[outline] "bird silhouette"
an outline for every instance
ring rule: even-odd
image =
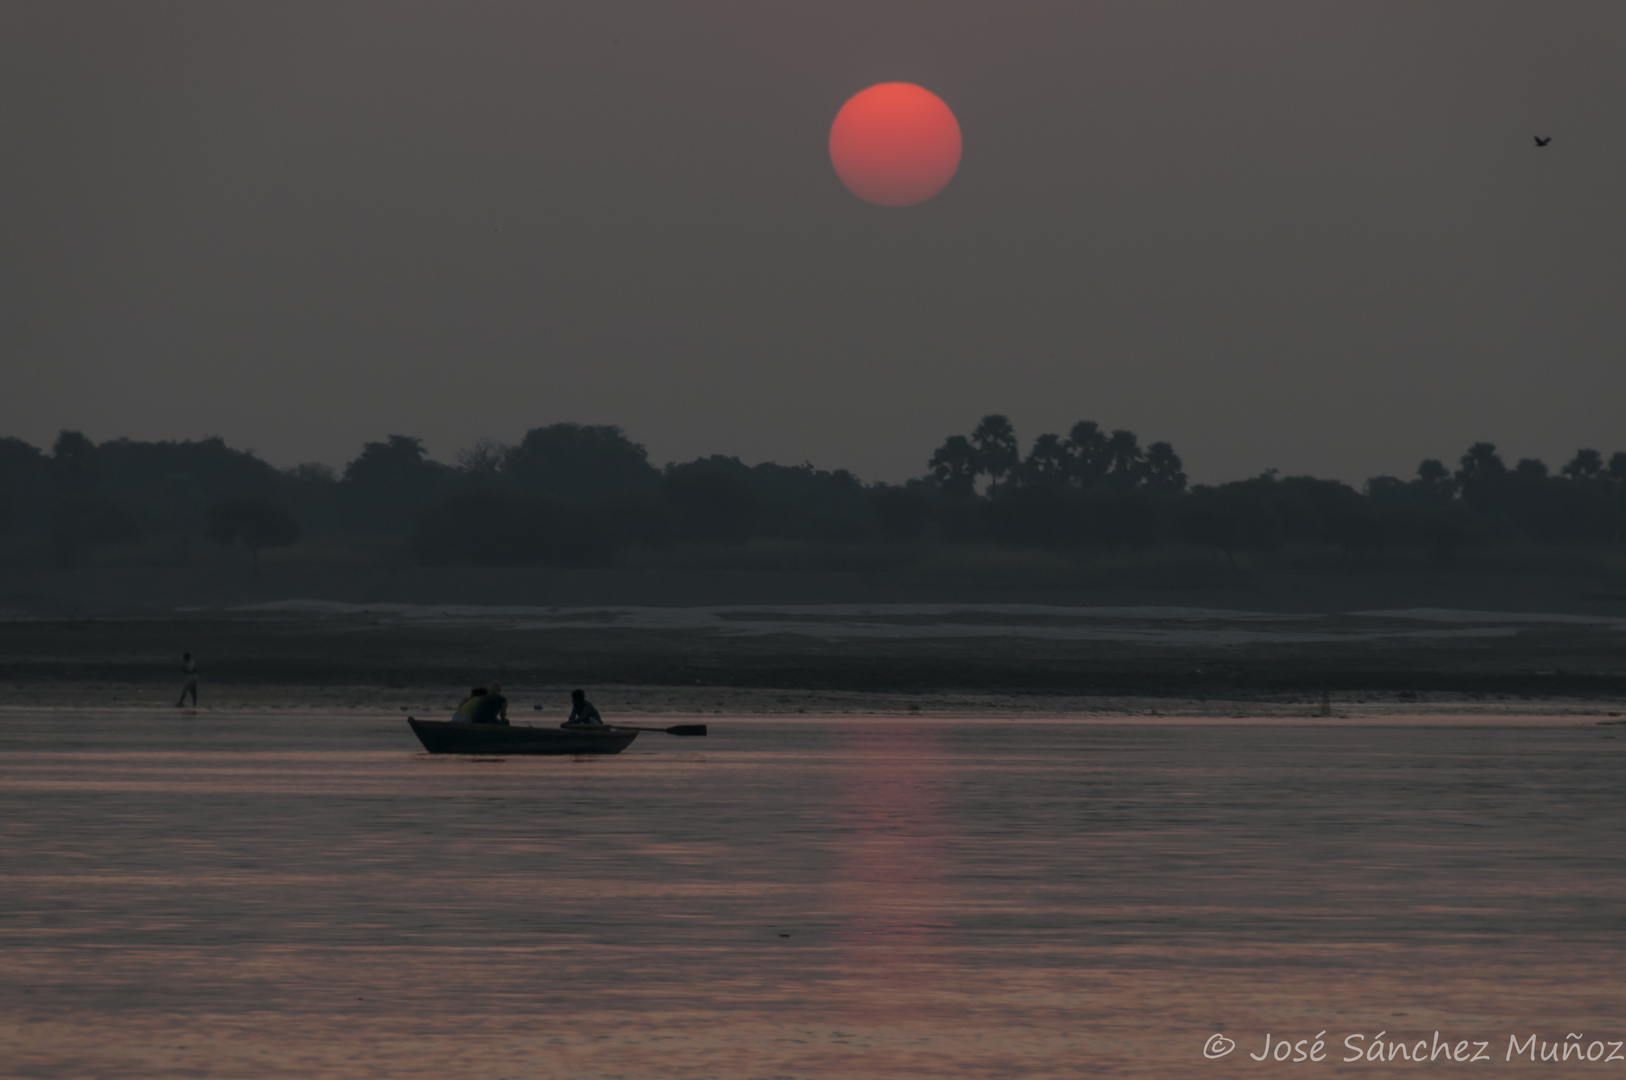
[[[1552,141],[1552,137],[1543,138],[1539,136],[1535,136],[1534,139],[1535,144],[1538,148],[1547,146]]]

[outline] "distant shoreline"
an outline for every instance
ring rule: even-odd
[[[1226,702],[1171,698],[1101,698],[1034,695],[905,694],[804,692],[779,688],[751,689],[657,686],[604,686],[592,695],[610,723],[646,719],[805,723],[833,720],[975,724],[1007,722],[1217,726],[1376,727],[1626,727],[1626,705],[1577,698],[1489,701],[1443,695],[1428,701],[1377,700],[1334,697],[1325,716],[1318,701]],[[92,684],[0,687],[0,725],[14,718],[68,712],[124,715],[135,719],[222,721],[320,715],[371,722],[444,717],[456,705],[455,696],[438,687],[251,685],[205,686],[200,707],[176,708],[154,684]],[[504,687],[512,695],[511,718],[517,724],[551,726],[563,718],[569,687]]]

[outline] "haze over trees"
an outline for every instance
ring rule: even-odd
[[[216,438],[185,442],[91,441],[79,432],[63,432],[48,452],[15,438],[0,438],[0,551],[11,560],[40,555],[66,570],[122,550],[185,563],[198,539],[246,549],[256,570],[263,550],[349,538],[385,544],[424,564],[603,566],[630,550],[684,545],[730,549],[758,541],[794,541],[833,545],[977,545],[1018,548],[1118,549],[1197,544],[1226,556],[1296,545],[1331,548],[1352,554],[1407,547],[1447,562],[1468,546],[1497,544],[1612,545],[1626,541],[1626,453],[1583,448],[1557,470],[1530,458],[1507,464],[1492,443],[1474,443],[1454,464],[1425,459],[1410,478],[1375,476],[1359,490],[1338,481],[1268,473],[1227,483],[1191,486],[1173,446],[1086,421],[1023,441],[1007,418],[993,413],[923,456],[924,474],[901,485],[866,484],[848,472],[715,456],[661,466],[616,426],[561,423],[532,429],[516,445],[480,441],[448,464],[430,459],[420,438],[396,434],[369,443],[340,471],[314,464],[281,470]]]

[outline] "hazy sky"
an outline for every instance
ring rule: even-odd
[[[716,452],[853,469],[870,480],[914,476],[943,437],[1004,411],[1026,440],[1085,418],[1173,442],[1196,480],[1235,479],[1270,467],[1358,481],[1459,453],[1477,438],[1559,465],[1579,445],[1626,450],[1626,2],[1065,2],[561,3],[34,3],[12,0],[0,13],[0,431],[47,446],[60,428],[152,439],[220,435],[277,463],[346,459],[388,432],[423,435],[435,456],[560,420],[620,424],[660,462]],[[860,203],[835,178],[825,150],[830,120],[852,92],[888,79],[922,83],[956,110],[966,148],[958,177],[931,203],[892,211]]]

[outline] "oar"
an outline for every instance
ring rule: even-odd
[[[707,736],[707,724],[696,724],[678,725],[662,728],[633,726],[621,724],[608,725],[623,730],[662,733],[677,736]]]

